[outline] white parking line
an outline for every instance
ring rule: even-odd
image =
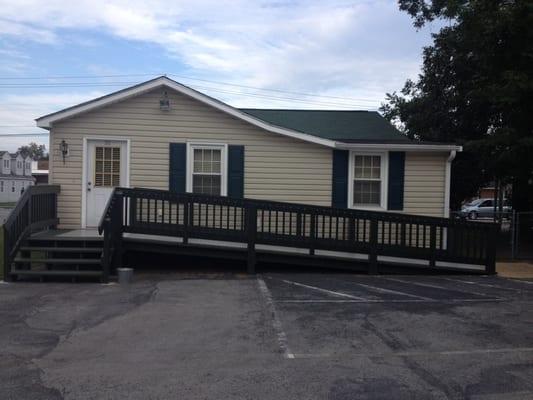
[[[258,277],[257,282],[261,293],[264,298],[268,308],[271,313],[273,326],[276,332],[278,344],[283,353],[285,358],[294,359],[294,354],[290,350],[288,343],[287,337],[284,331],[273,301],[271,293],[266,284],[262,278]]]
[[[294,354],[294,358],[303,358],[338,357],[345,354],[351,358],[360,357],[422,357],[445,356],[479,355],[491,354],[524,353],[533,352],[533,347],[519,347],[515,348],[504,348],[484,349],[462,350],[427,351],[400,351],[396,352],[374,353],[367,352],[357,353],[358,352],[337,354],[333,353],[298,353]]]
[[[489,284],[476,282],[474,281],[470,281],[454,278],[439,277],[439,279],[442,279],[453,282],[458,282],[467,284],[471,285],[475,285],[483,287],[493,288],[503,290],[508,290],[521,292],[522,290],[523,289],[510,288]]]
[[[380,278],[385,280],[399,282],[401,283],[414,285],[431,288],[442,290],[451,290],[437,285],[435,285],[424,283],[409,281],[404,280],[396,278],[386,277],[380,277]]]
[[[358,300],[352,299],[354,300],[345,299],[347,300],[337,300],[319,299],[315,300],[297,299],[292,300],[291,298],[287,300],[276,300],[276,303],[307,303],[311,304],[316,303],[359,303],[379,303],[390,302],[390,300],[370,299],[366,300],[364,299]],[[403,299],[398,302],[410,302],[408,303],[417,302],[423,302],[426,300],[410,299]]]
[[[508,279],[514,282],[518,282],[530,285],[533,285],[533,281],[527,281],[519,279],[517,279],[511,278],[513,279]]]
[[[356,303],[360,304],[365,303],[442,303],[450,303],[473,302],[498,302],[507,301],[506,299],[498,298],[472,299],[427,299],[423,299],[373,299],[351,300],[307,300],[303,299],[287,300],[276,300],[275,303],[306,303],[310,304],[317,303]]]
[[[449,291],[453,291],[466,294],[466,295],[471,294],[477,295],[479,296],[488,297],[492,299],[505,300],[505,299],[498,297],[494,298],[482,293],[470,291],[467,292],[455,289],[456,288],[448,288],[426,283],[417,282],[402,280],[403,279],[393,278],[388,277],[386,278],[381,278],[387,280],[394,281],[402,283],[409,284],[435,289]]]
[[[292,281],[286,280],[281,280],[282,282],[309,289],[317,291],[336,296],[348,298],[356,300],[366,300],[365,298],[359,297],[344,293],[329,290],[318,287],[307,285],[300,283]]]
[[[435,300],[430,298],[426,297],[403,292],[395,290],[382,288],[383,287],[378,287],[370,285],[352,281],[350,279],[350,282],[378,292],[384,293],[395,294],[415,298],[426,301]]]

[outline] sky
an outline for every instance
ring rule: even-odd
[[[151,1],[53,0],[0,0],[0,135],[47,133],[34,125],[35,118],[164,74],[176,80],[237,107],[337,109],[361,109],[376,110],[389,92],[400,90],[407,78],[416,79],[421,67],[423,46],[430,44],[435,27],[429,25],[417,31],[408,15],[400,11],[395,0],[239,0]],[[48,145],[48,136],[0,137],[0,150],[14,151],[21,145],[34,141]]]

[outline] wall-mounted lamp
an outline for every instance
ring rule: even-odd
[[[63,161],[63,163],[65,163],[65,159],[68,154],[69,150],[69,148],[67,142],[64,140],[62,140],[60,144],[60,151],[62,155]]]
[[[167,91],[164,91],[161,98],[159,102],[160,110],[165,111],[171,110],[170,109],[170,100],[169,100]]]

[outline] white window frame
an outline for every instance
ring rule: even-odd
[[[350,151],[349,156],[348,186],[348,208],[387,211],[388,191],[388,170],[389,152],[374,152]],[[354,175],[355,156],[379,156],[381,160],[380,168],[381,182],[381,197],[379,206],[369,205],[353,205]]]
[[[226,143],[198,142],[187,142],[187,163],[186,186],[186,190],[188,193],[192,193],[193,183],[193,155],[195,149],[220,150],[221,152],[221,196],[227,196],[227,187],[228,177],[227,164],[228,146]]]

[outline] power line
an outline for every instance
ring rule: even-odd
[[[276,96],[264,94],[235,91],[231,91],[207,86],[203,86],[192,84],[191,87],[225,94],[229,94],[247,97],[252,97],[279,101],[292,102],[305,103],[305,104],[341,107],[350,108],[368,108],[370,104],[357,104],[321,101],[291,97]],[[0,88],[43,88],[90,87],[114,86],[113,87],[136,84],[136,82],[117,82],[115,83],[83,83],[61,84],[36,84],[38,85],[28,84],[13,85],[11,84],[0,84]],[[375,107],[371,109],[378,109]]]
[[[72,82],[70,83],[42,83],[20,84],[22,83],[8,84],[0,83],[0,88],[45,88],[68,87],[85,87],[114,86],[131,85],[138,84],[138,82],[112,82],[106,83],[100,82]]]
[[[0,77],[0,80],[35,80],[58,79],[92,79],[109,78],[124,77],[145,76],[164,75],[162,74],[156,74],[147,73],[143,74],[132,74],[110,75],[95,75],[73,76],[52,76],[30,77]]]
[[[28,137],[45,136],[49,136],[49,133],[45,132],[46,133],[32,133],[22,134],[24,133],[18,134],[0,134],[0,137]]]
[[[342,103],[327,102],[308,100],[296,98],[286,97],[279,97],[267,95],[247,93],[238,92],[234,91],[230,91],[208,87],[203,87],[195,85],[191,85],[191,87],[196,88],[212,91],[225,94],[239,95],[258,98],[289,102],[294,102],[327,106],[346,107],[346,108],[361,107],[361,105]],[[364,105],[363,107],[368,107],[368,105]]]
[[[363,101],[370,101],[375,102],[375,100],[370,99],[342,97],[338,96],[324,95],[313,94],[301,92],[288,91],[284,90],[276,89],[261,88],[239,84],[235,84],[204,79],[196,78],[192,78],[180,75],[172,74],[168,75],[176,77],[183,79],[187,79],[211,83],[220,84],[231,86],[256,90],[260,90],[281,93],[300,95],[312,97],[321,97],[326,98],[346,100]]]
[[[319,97],[344,100],[363,101],[374,102],[377,100],[365,98],[352,98],[336,96],[315,94],[277,89],[261,88],[252,86],[233,83],[206,79],[190,77],[179,74],[170,73],[172,74],[158,74],[176,77],[182,79],[212,83],[220,85],[224,85],[255,90],[273,92],[307,96],[312,97]],[[145,76],[153,76],[156,74],[122,74],[118,75],[97,75],[75,76],[25,77],[18,78],[8,77],[0,77],[0,80],[34,80],[57,79],[89,79],[112,78],[126,77]],[[7,84],[1,83],[0,86],[7,85],[20,85],[18,84]],[[122,82],[125,84],[133,84],[128,82]],[[99,83],[92,82],[90,84],[97,84]],[[107,85],[107,83],[102,83],[102,85]],[[62,83],[53,83],[57,85]],[[29,86],[34,84],[25,84]],[[73,84],[72,82],[65,84]]]

